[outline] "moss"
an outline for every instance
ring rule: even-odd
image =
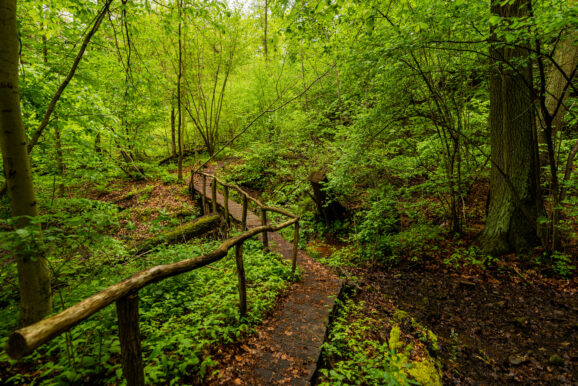
[[[438,340],[436,335],[430,330],[424,327],[420,324],[406,312],[401,310],[397,310],[394,315],[393,318],[394,323],[401,323],[405,320],[408,320],[412,327],[417,331],[418,335],[420,341],[424,343],[430,352],[435,352],[439,351]]]
[[[399,327],[400,326],[394,326],[390,332],[389,342],[388,342],[390,350],[395,351],[403,346],[403,342],[400,342],[401,331]]]
[[[427,342],[423,342],[425,343],[429,343],[434,351],[439,351],[438,340],[437,336],[430,330],[427,330]]]
[[[407,371],[408,375],[410,376],[418,382],[423,385],[442,385],[442,378],[441,373],[437,365],[430,357],[422,361],[417,361],[411,362],[411,367]]]
[[[218,214],[211,214],[197,219],[191,223],[187,223],[177,227],[172,230],[163,233],[156,237],[154,237],[144,241],[138,245],[136,249],[140,252],[146,251],[159,244],[166,242],[171,242],[179,239],[183,236],[192,237],[200,235],[213,229],[220,223],[220,218]]]
[[[401,331],[400,324],[409,322],[416,331],[420,341],[424,343],[429,352],[435,352],[439,350],[437,336],[430,330],[421,325],[405,311],[397,310],[392,319],[395,324],[392,328],[389,339],[389,346],[392,351],[395,351],[403,363],[409,364],[409,367],[401,370],[408,376],[423,385],[442,385],[441,364],[429,355],[423,360],[413,361],[409,359],[412,351],[414,347],[413,343],[405,344],[401,339]]]

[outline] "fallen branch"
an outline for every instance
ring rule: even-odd
[[[220,217],[217,213],[213,213],[194,220],[194,221],[179,226],[171,230],[162,233],[157,236],[151,238],[143,241],[136,245],[136,249],[138,253],[145,252],[160,244],[174,242],[181,238],[188,239],[204,234],[214,229],[220,222]]]

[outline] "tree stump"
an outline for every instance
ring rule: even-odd
[[[318,215],[323,218],[326,224],[327,225],[337,220],[343,220],[346,216],[347,211],[338,201],[329,201],[327,193],[324,189],[324,185],[328,182],[328,179],[325,170],[319,170],[312,173],[308,178],[313,189],[313,193],[312,197],[314,200],[318,211]]]

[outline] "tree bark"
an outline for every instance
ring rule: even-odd
[[[554,60],[558,65],[558,67],[552,65],[546,86],[546,107],[549,113],[553,116],[552,127],[552,137],[555,145],[557,131],[563,126],[563,120],[566,110],[565,101],[568,94],[567,80],[565,76],[571,76],[578,64],[578,47],[575,40],[578,39],[578,33],[574,30],[564,35],[554,55]]]
[[[515,251],[520,252],[532,247],[538,243],[537,217],[541,206],[541,197],[538,185],[537,145],[534,125],[532,89],[532,78],[529,51],[522,47],[505,46],[496,40],[496,34],[492,33],[493,42],[490,47],[491,66],[490,71],[490,107],[489,122],[490,126],[492,167],[490,177],[490,198],[485,228],[476,241],[486,252],[497,255]],[[506,23],[508,18],[527,16],[529,8],[529,0],[516,0],[512,4],[500,5],[498,1],[493,2],[491,8],[492,13],[503,17]]]
[[[18,84],[19,41],[16,22],[16,0],[0,0],[0,69],[0,144],[2,152],[8,192],[11,203],[11,211],[13,216],[21,218],[16,222],[17,229],[29,225],[29,218],[38,216],[38,208],[34,189],[25,133],[22,120]],[[45,257],[41,255],[32,256],[16,251],[20,297],[20,326],[25,326],[33,323],[41,319],[52,311],[52,302],[49,270]]]

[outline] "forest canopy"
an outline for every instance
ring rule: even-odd
[[[145,253],[137,248],[155,237],[198,220],[207,204],[195,195],[195,172],[212,172],[227,184],[238,186],[265,205],[296,213],[300,225],[279,232],[347,281],[402,267],[425,269],[469,277],[510,274],[527,282],[544,280],[554,287],[576,290],[578,187],[575,159],[578,148],[577,84],[578,52],[578,9],[575,0],[402,0],[229,1],[165,0],[0,0],[0,142],[3,156],[0,207],[0,329],[5,343],[11,331],[33,324],[142,269],[204,254],[241,229],[230,228],[229,213],[219,224],[222,230],[184,244],[158,246]],[[196,304],[174,319],[206,342],[185,352],[193,359],[178,366],[178,343],[167,343],[153,327],[162,313],[150,299],[160,295],[157,288],[146,293],[144,327],[153,342],[143,350],[151,359],[146,375],[148,382],[166,382],[172,370],[186,383],[207,379],[213,363],[206,347],[237,342],[264,319],[287,284],[300,278],[252,239],[245,252],[253,261],[256,302],[247,315],[236,314],[235,300],[226,301],[214,334],[182,315],[209,312]],[[118,356],[82,363],[105,345],[112,346],[111,311],[103,312],[99,342],[87,343],[75,359],[70,336],[50,345],[67,345],[67,359],[45,360],[51,349],[35,354],[48,379],[113,383],[120,381]],[[223,292],[208,296],[201,287],[187,287],[185,277],[160,284],[162,291],[207,295],[209,311],[230,287],[206,271],[198,276],[217,282]],[[331,335],[322,382],[336,382],[350,370],[335,364],[348,349]],[[3,354],[0,373],[14,384],[35,380],[34,369],[16,366]],[[353,300],[343,303],[349,319],[362,318],[363,306]],[[399,366],[394,379],[424,381]],[[241,268],[224,262],[215,269],[232,272]],[[564,359],[569,373],[576,369],[576,357]],[[241,203],[248,198],[232,193],[231,200]],[[364,382],[381,382],[368,372]],[[176,304],[192,301],[169,295]]]

